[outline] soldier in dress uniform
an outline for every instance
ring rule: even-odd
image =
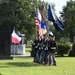
[[[48,47],[49,49],[50,55],[49,53],[50,59],[49,65],[52,65],[56,66],[55,53],[56,49],[56,45],[55,36],[51,36],[51,40],[49,44],[50,44],[50,47]]]
[[[48,43],[47,44],[48,50],[46,54],[46,65],[49,65],[50,61],[50,50],[49,50],[51,39],[51,35],[53,34],[49,34],[48,39]]]
[[[50,65],[55,65],[56,67],[55,55],[56,46],[55,35],[54,37],[52,31],[49,35],[48,40],[48,49],[47,58],[46,62],[48,62],[45,64]]]
[[[46,37],[44,44],[44,54],[43,63],[46,64],[47,55],[48,49],[48,39]]]
[[[48,50],[47,45],[47,40],[46,35],[43,35],[42,42],[42,50],[40,55],[41,57],[41,63],[44,64],[45,62],[45,58],[46,50]]]
[[[33,43],[34,49],[34,62],[37,62],[38,58],[37,56],[38,48],[38,37],[36,37]]]

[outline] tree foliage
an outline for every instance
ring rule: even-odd
[[[63,12],[61,14],[63,15],[61,15],[63,18],[65,27],[64,34],[66,37],[70,37],[71,39],[72,40],[73,40],[73,36],[75,36],[75,1],[71,0],[69,1],[68,1],[66,6],[63,7]]]
[[[0,12],[1,10],[0,15],[0,31],[10,31],[12,33],[14,26],[18,32],[19,31],[24,34],[26,35],[24,36],[28,39],[33,39],[36,35],[35,19],[35,15],[34,8],[35,6],[40,9],[40,13],[41,11],[41,6],[44,5],[45,5],[45,15],[47,19],[48,14],[46,13],[48,13],[47,9],[48,7],[48,3],[43,2],[45,1],[37,0],[0,0]]]
[[[3,31],[5,30],[10,31],[12,32],[14,25],[16,29],[16,30],[22,32],[20,33],[24,33],[25,34],[27,38],[33,34],[34,33],[35,35],[35,30],[34,21],[35,23],[34,19],[35,21],[34,15],[35,17],[34,13],[33,0],[27,0],[29,1],[25,0],[1,0],[0,3],[0,12],[1,10],[0,15],[0,30]]]

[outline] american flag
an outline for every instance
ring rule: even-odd
[[[37,17],[35,17],[35,25],[38,27],[40,23]]]
[[[39,10],[35,10],[35,25],[39,27],[41,23],[42,18],[40,13]]]
[[[42,34],[41,23],[42,17],[38,9],[37,11],[36,9],[35,14],[35,25],[37,26],[39,35],[42,36]]]

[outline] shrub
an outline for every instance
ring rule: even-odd
[[[72,50],[70,51],[68,56],[75,56],[75,42],[72,46]]]
[[[64,56],[64,54],[67,54],[67,56],[71,48],[71,44],[59,44],[61,43],[57,44],[57,54],[55,55],[60,56]],[[34,55],[34,46],[32,44],[32,49],[31,54],[32,58]]]
[[[58,44],[57,47],[58,45],[57,55],[60,56],[64,56],[64,54],[68,54],[71,48],[71,44]]]

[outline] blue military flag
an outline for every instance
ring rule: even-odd
[[[46,22],[41,22],[41,28],[46,29],[47,27]]]
[[[64,30],[64,25],[63,24],[58,18],[53,10],[49,4],[48,13],[48,20],[53,22],[54,26],[57,31]]]
[[[56,18],[56,16],[53,10],[49,4],[48,11],[48,20],[54,22]]]
[[[57,31],[64,30],[64,26],[62,22],[57,18],[53,23],[55,27],[55,28]]]
[[[43,35],[47,33],[47,28],[46,30],[47,26],[47,25],[45,21],[43,21],[42,23],[41,21],[41,25],[42,33]]]

